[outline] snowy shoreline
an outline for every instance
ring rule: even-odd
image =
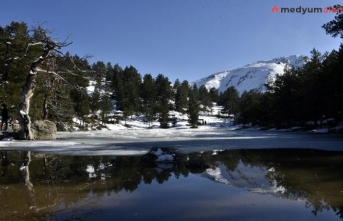
[[[180,153],[185,153],[205,151],[214,151],[232,149],[254,149],[277,148],[307,148],[327,150],[343,150],[343,136],[337,134],[327,133],[318,133],[323,131],[301,132],[296,128],[285,130],[254,128],[244,128],[239,125],[233,125],[232,120],[225,118],[217,118],[216,116],[208,114],[203,114],[199,116],[206,124],[201,125],[197,128],[193,129],[188,125],[187,116],[174,112],[178,120],[175,126],[167,129],[160,129],[158,120],[150,123],[144,122],[142,117],[129,118],[119,124],[106,124],[104,128],[100,130],[93,128],[88,128],[88,131],[75,130],[71,132],[57,132],[57,139],[46,141],[19,141],[11,139],[5,139],[0,142],[0,150],[10,150],[43,152],[62,155],[142,155],[147,153],[153,147],[175,147]]]
[[[251,129],[235,130],[234,127],[219,127],[207,125],[202,125],[197,129],[193,129],[182,127],[163,129],[158,128],[148,129],[118,128],[110,130],[63,132],[57,132],[57,140],[45,141],[0,141],[0,150],[17,150],[21,151],[26,150],[64,155],[142,155],[146,153],[153,147],[174,147],[183,153],[217,150],[236,149],[254,149],[277,148],[304,148],[343,151],[343,136],[334,134],[328,134],[324,136],[319,136],[314,133],[285,132],[275,131],[264,131]],[[112,127],[119,127],[115,125]]]

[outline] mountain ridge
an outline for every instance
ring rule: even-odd
[[[208,77],[202,78],[191,83],[192,85],[195,84],[199,87],[203,85],[209,90],[212,88],[218,89],[219,93],[224,92],[228,88],[232,86],[236,88],[240,95],[245,91],[249,91],[254,89],[263,93],[266,89],[265,84],[270,81],[274,81],[277,74],[283,74],[286,66],[293,67],[302,67],[306,62],[307,57],[302,55],[293,55],[285,57],[279,57],[269,60],[263,61],[263,60],[254,62],[234,69],[221,71],[214,74],[209,75]]]

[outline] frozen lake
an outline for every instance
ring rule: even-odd
[[[54,141],[4,141],[0,142],[0,149],[7,150],[29,150],[71,155],[141,155],[146,153],[151,147],[158,146],[171,146],[177,148],[180,152],[185,153],[209,150],[239,149],[280,148],[307,148],[327,150],[343,150],[343,137],[339,135],[291,132],[264,131],[254,130],[230,130],[230,128],[220,128],[207,126],[203,126],[198,129],[177,128],[165,129],[133,129],[79,132],[58,132],[58,140]]]

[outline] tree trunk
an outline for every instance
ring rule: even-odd
[[[20,152],[21,158],[21,163],[20,167],[21,175],[23,179],[23,183],[25,186],[26,193],[27,203],[28,204],[30,209],[35,209],[36,207],[36,200],[33,185],[30,179],[30,174],[29,167],[31,160],[31,152],[29,151],[22,151]]]
[[[26,79],[26,82],[22,89],[19,106],[19,123],[20,127],[19,136],[20,139],[32,139],[31,136],[31,130],[30,132],[31,125],[31,121],[29,116],[30,104],[31,99],[34,93],[35,85],[36,74],[33,74],[29,73]]]
[[[21,139],[25,139],[30,140],[32,139],[31,132],[31,121],[29,116],[30,104],[31,99],[34,93],[35,85],[36,81],[36,77],[38,73],[39,69],[39,65],[46,59],[47,59],[50,54],[50,51],[53,50],[56,45],[48,40],[43,48],[42,55],[38,58],[32,62],[29,73],[27,75],[25,84],[22,88],[19,105],[19,126],[20,124],[19,137]]]
[[[43,120],[47,120],[48,114],[48,96],[46,92],[44,97],[43,112]]]

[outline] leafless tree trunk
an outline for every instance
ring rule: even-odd
[[[19,122],[20,126],[19,137],[22,139],[26,139],[30,140],[33,139],[31,135],[31,121],[29,115],[30,106],[30,102],[35,90],[36,84],[36,79],[38,72],[45,72],[51,74],[56,74],[53,69],[48,71],[40,69],[40,65],[46,60],[50,57],[58,56],[58,54],[63,54],[57,50],[72,43],[61,42],[61,43],[53,41],[47,34],[47,31],[40,27],[39,27],[34,30],[43,38],[34,43],[30,43],[27,48],[26,54],[30,46],[41,45],[42,47],[42,52],[40,56],[31,63],[30,69],[28,75],[27,73],[26,81],[22,88],[19,105]]]

